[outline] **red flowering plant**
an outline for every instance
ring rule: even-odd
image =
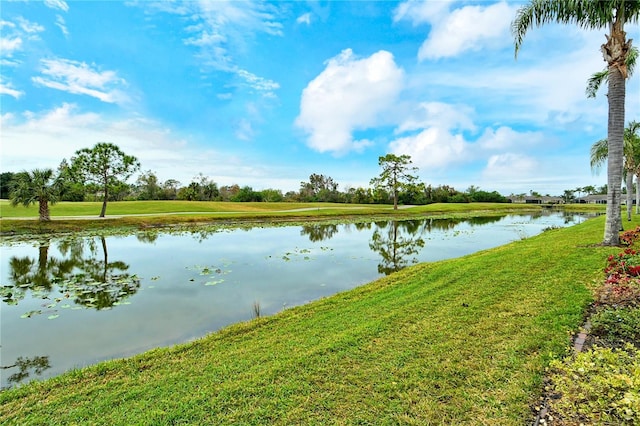
[[[604,271],[608,278],[608,280],[613,277],[626,275],[633,276],[640,276],[640,252],[630,248],[628,248],[617,255],[610,255],[607,259],[607,265]]]
[[[604,285],[598,288],[595,293],[596,304],[599,305],[618,307],[640,305],[640,251],[634,249],[630,247],[621,252],[616,255],[610,255],[607,259],[607,264],[604,270],[606,277]],[[625,244],[633,246],[640,237],[640,226],[634,230],[626,231],[620,235],[620,240]]]
[[[640,225],[633,230],[629,230],[621,233],[619,237],[621,243],[627,246],[631,246],[637,241],[640,236]]]

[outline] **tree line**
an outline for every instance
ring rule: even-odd
[[[370,180],[371,187],[349,187],[341,191],[338,184],[332,177],[321,174],[311,174],[308,181],[302,181],[298,190],[284,193],[280,190],[271,188],[257,191],[250,186],[230,185],[219,186],[215,181],[201,173],[194,177],[191,182],[185,185],[174,179],[161,182],[154,171],[143,171],[131,185],[126,181],[140,169],[140,162],[133,156],[125,154],[116,144],[101,142],[92,147],[78,150],[70,160],[63,159],[57,169],[37,169],[15,173],[7,172],[0,174],[0,198],[10,198],[13,205],[25,205],[38,204],[40,220],[49,220],[49,205],[61,201],[102,201],[101,217],[105,217],[108,201],[137,200],[166,200],[256,202],[323,202],[369,204],[393,204],[395,209],[399,204],[421,205],[433,203],[508,202],[507,198],[495,191],[488,192],[472,185],[464,192],[447,185],[434,186],[419,182],[415,175],[417,168],[413,167],[410,156],[389,154],[379,157],[380,175]]]

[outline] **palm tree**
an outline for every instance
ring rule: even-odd
[[[640,129],[640,123],[633,121],[628,124],[624,131],[623,144],[623,150],[624,156],[623,165],[627,198],[626,203],[627,219],[631,221],[631,213],[633,201],[633,179],[634,175],[640,180],[640,138],[637,134]],[[608,139],[601,139],[593,144],[591,148],[590,162],[592,170],[597,172],[606,160],[608,156]],[[640,201],[640,189],[636,187],[636,206]]]
[[[514,35],[516,56],[528,30],[534,26],[538,27],[548,23],[574,24],[586,29],[597,29],[608,28],[609,32],[606,36],[607,42],[601,46],[603,57],[608,66],[608,128],[607,132],[608,148],[608,165],[607,170],[608,180],[607,209],[603,245],[619,245],[619,231],[622,224],[620,212],[621,206],[621,195],[620,184],[622,180],[623,160],[623,141],[625,122],[625,104],[627,69],[627,58],[631,48],[631,40],[627,40],[624,25],[628,23],[637,23],[640,18],[640,2],[628,0],[601,1],[597,0],[530,0],[528,4],[520,8],[512,25],[512,31]]]
[[[15,206],[21,204],[27,207],[34,203],[39,203],[39,221],[50,221],[49,207],[49,203],[56,204],[60,187],[59,180],[54,177],[54,173],[52,169],[35,169],[30,172],[24,171],[17,174],[12,182],[13,186],[10,196],[12,205]]]
[[[640,122],[631,121],[625,129],[624,138],[628,143],[634,147],[634,158],[635,168],[631,171],[636,177],[636,214],[640,214],[640,133]]]

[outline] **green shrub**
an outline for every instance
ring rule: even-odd
[[[550,400],[551,415],[565,424],[573,424],[636,425],[640,424],[640,350],[629,344],[622,348],[617,349],[596,347],[560,361],[551,361],[551,379],[559,398]]]
[[[631,343],[640,348],[640,308],[632,308],[604,309],[594,314],[591,318],[591,333],[596,339],[599,344],[605,345],[610,347],[621,346],[626,343]]]

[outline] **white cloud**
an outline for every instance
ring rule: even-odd
[[[205,65],[214,69],[235,74],[247,83],[249,87],[260,92],[264,97],[275,97],[274,90],[280,87],[278,83],[256,75],[238,66],[234,58],[238,52],[246,52],[246,46],[256,34],[264,33],[275,36],[283,36],[282,25],[278,20],[278,9],[276,5],[257,1],[248,1],[238,2],[230,0],[213,1],[207,0],[200,0],[177,4],[165,2],[144,2],[140,3],[150,10],[181,15],[189,17],[189,22],[194,22],[184,28],[187,35],[183,43],[200,48],[199,56]]]
[[[0,49],[3,57],[11,57],[14,51],[19,50],[22,45],[22,39],[19,37],[11,37],[13,38],[6,37],[2,37],[0,40]]]
[[[63,34],[67,37],[69,36],[69,32],[64,19],[61,15],[56,15],[56,21],[55,25],[60,29]]]
[[[26,33],[31,34],[35,34],[41,32],[43,32],[45,29],[42,25],[35,23],[29,21],[21,17],[19,17],[15,20],[17,21],[20,28]]]
[[[367,58],[357,59],[351,49],[346,49],[337,56],[326,62],[326,68],[303,90],[300,107],[300,113],[294,123],[308,134],[307,145],[316,151],[343,154],[352,150],[360,150],[372,143],[367,140],[353,140],[353,131],[377,127],[384,122],[383,114],[389,110],[402,88],[404,77],[404,71],[396,65],[392,54],[386,51],[380,51]]]
[[[43,66],[41,72],[46,77],[33,77],[32,80],[36,83],[51,88],[75,94],[82,94],[94,97],[108,103],[122,103],[128,101],[128,96],[123,92],[113,87],[127,83],[122,79],[118,77],[114,71],[97,71],[92,69],[87,63],[64,59],[43,59],[41,62]]]
[[[447,14],[450,6],[454,0],[427,1],[419,0],[409,0],[400,4],[394,11],[394,23],[405,19],[411,21],[414,26],[434,21],[441,18]]]
[[[296,19],[296,23],[300,24],[304,24],[302,23],[309,25],[311,24],[311,13],[308,12],[300,16]]]
[[[401,123],[395,130],[395,134],[432,127],[438,127],[449,130],[450,129],[475,130],[475,127],[470,117],[473,113],[472,109],[464,105],[452,105],[439,102],[423,102],[418,104],[415,111]]]
[[[470,50],[476,51],[491,46],[501,47],[512,42],[510,31],[510,25],[518,6],[512,6],[503,1],[488,6],[472,5],[467,5],[449,12],[450,2],[429,2],[421,3],[410,1],[399,5],[394,14],[395,21],[410,20],[414,25],[429,24],[431,28],[428,37],[419,49],[418,56],[419,60],[453,57]]]
[[[255,132],[252,127],[252,123],[247,119],[243,118],[236,124],[235,129],[235,136],[239,139],[244,141],[248,141],[253,139]]]
[[[540,172],[538,162],[532,157],[520,154],[512,153],[503,153],[489,157],[486,167],[482,173],[482,178],[499,181],[507,181],[511,179],[521,180],[526,178],[530,178],[535,174]]]
[[[52,9],[58,9],[63,11],[66,12],[70,9],[67,3],[63,0],[45,0],[44,3],[46,6]]]
[[[20,98],[24,93],[24,92],[14,89],[9,83],[5,83],[2,81],[2,77],[0,77],[0,95],[8,95],[13,97],[16,99]]]
[[[263,96],[268,97],[275,97],[275,91],[281,86],[276,82],[272,81],[258,76],[247,71],[246,70],[238,69],[236,74],[241,77],[247,84],[247,85],[260,92]]]
[[[530,148],[544,141],[544,135],[540,132],[518,132],[509,127],[501,126],[496,130],[489,128],[486,129],[477,142],[481,148],[488,150],[506,150],[514,148],[525,149]]]
[[[460,134],[453,135],[445,129],[436,127],[430,127],[420,132],[419,134],[396,139],[389,144],[390,149],[394,154],[401,155],[410,155],[414,164],[418,167],[443,169],[453,164],[465,162],[469,160],[468,155],[469,145]]]

